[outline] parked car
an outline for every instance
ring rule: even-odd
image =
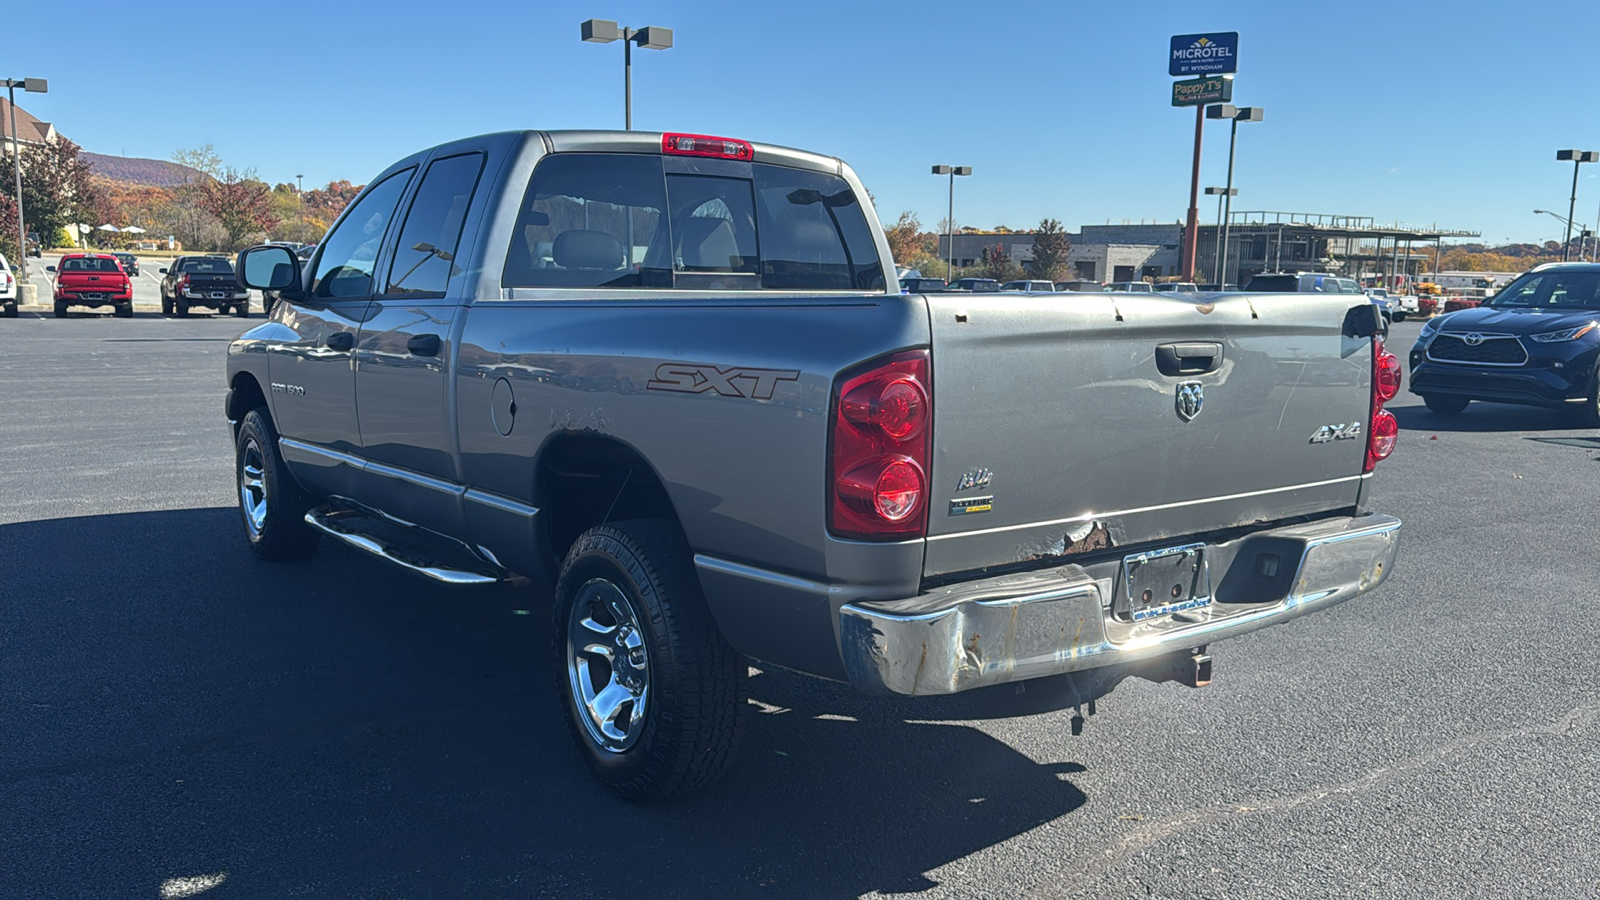
[[[1199,290],[1198,285],[1194,283],[1170,282],[1163,282],[1152,285],[1154,292],[1169,293],[1177,292],[1186,293],[1193,293]]]
[[[18,298],[19,294],[18,283],[5,257],[0,254],[0,317],[13,318],[18,317]]]
[[[1322,273],[1257,273],[1246,282],[1244,290],[1253,293],[1328,293],[1361,295],[1379,311],[1387,333],[1388,324],[1393,320],[1394,311],[1386,297],[1380,299],[1365,292],[1358,282],[1351,278]]]
[[[38,232],[28,232],[25,236],[25,247],[24,252],[26,256],[38,257],[42,258],[43,243]]]
[[[1128,282],[1114,282],[1106,285],[1107,291],[1143,293],[1148,292],[1153,292],[1153,286],[1149,283],[1142,281],[1136,281]]]
[[[950,283],[948,289],[952,291],[985,292],[997,292],[1001,290],[1000,284],[997,280],[985,278],[960,278]]]
[[[122,266],[123,270],[132,278],[136,278],[140,273],[138,258],[134,254],[125,252],[112,252],[111,255],[115,257]]]
[[[1049,281],[1027,280],[1017,280],[1004,283],[1000,290],[1009,291],[1038,292],[1054,292],[1054,284]]]
[[[945,291],[948,287],[943,279],[934,278],[912,277],[900,280],[901,289],[903,293],[921,293],[933,291]]]
[[[159,272],[164,276],[160,286],[162,312],[166,315],[188,316],[193,307],[209,308],[225,314],[231,312],[239,317],[249,317],[249,292],[237,283],[232,263],[228,258],[216,256],[185,256],[174,259],[170,266],[161,268]]]
[[[1090,280],[1071,280],[1073,281],[1055,282],[1054,287],[1056,292],[1076,292],[1099,293],[1107,291],[1107,287],[1098,281]]]
[[[115,317],[133,317],[131,281],[114,255],[97,253],[68,253],[62,257],[58,266],[47,266],[46,271],[55,274],[54,301],[54,313],[57,318],[65,318],[70,306],[87,306],[93,308],[112,305]]]
[[[1519,277],[1482,305],[1428,319],[1410,353],[1411,392],[1420,395],[1430,410],[1447,416],[1461,413],[1474,399],[1579,411],[1586,426],[1600,426],[1600,263],[1555,263],[1541,266]]]
[[[1207,317],[1180,303],[1123,303],[1119,309],[1014,293],[996,310],[951,292],[888,293],[890,259],[860,179],[838,158],[729,138],[631,132],[554,131],[490,134],[421,151],[381,171],[338,218],[308,269],[284,247],[251,247],[237,261],[245,285],[282,295],[272,320],[243,333],[224,354],[242,538],[262,560],[302,559],[328,537],[429,578],[457,584],[494,583],[520,572],[553,587],[547,669],[579,754],[597,778],[628,800],[655,800],[708,784],[729,767],[746,704],[747,656],[883,694],[940,695],[1068,673],[1091,699],[1133,672],[1199,687],[1210,681],[1209,645],[1334,605],[1376,588],[1394,569],[1401,522],[1365,510],[1366,473],[1391,451],[1399,426],[1382,405],[1399,387],[1400,362],[1377,341],[1377,313],[1359,297],[1259,298],[1221,297]],[[332,596],[370,589],[366,573],[341,560]],[[329,577],[322,567],[282,572],[284,579]]]

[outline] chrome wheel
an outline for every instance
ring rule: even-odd
[[[267,489],[263,474],[264,462],[261,448],[254,436],[246,438],[240,453],[239,487],[240,501],[246,525],[252,538],[259,537],[267,519]]]
[[[605,578],[594,578],[580,588],[567,621],[567,668],[570,691],[589,739],[601,750],[620,754],[634,745],[642,734],[650,697],[649,659],[643,631],[632,604],[621,589]]]

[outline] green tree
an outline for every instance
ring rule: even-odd
[[[1070,248],[1070,242],[1064,229],[1059,221],[1051,218],[1045,218],[1040,223],[1034,240],[1032,270],[1033,277],[1051,281],[1060,281],[1066,279],[1068,272],[1067,258]]]

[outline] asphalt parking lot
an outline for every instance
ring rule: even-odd
[[[1070,736],[1068,712],[979,719],[964,701],[884,701],[778,670],[753,678],[754,715],[735,774],[716,790],[660,809],[628,806],[590,780],[568,742],[544,661],[548,633],[542,588],[446,589],[328,544],[306,564],[265,565],[247,551],[232,502],[231,444],[221,408],[225,343],[246,324],[227,317],[181,320],[141,312],[131,320],[27,314],[0,327],[0,897],[828,897],[912,893],[930,897],[1594,897],[1600,894],[1600,621],[1586,614],[1596,595],[1600,436],[1550,412],[1478,403],[1454,420],[1431,414],[1408,392],[1391,404],[1404,428],[1398,450],[1375,477],[1373,506],[1407,522],[1399,567],[1384,590],[1302,621],[1214,646],[1216,682],[1204,691],[1130,680],[1102,701],[1083,736]],[[1420,326],[1397,324],[1391,343],[1403,356]]]

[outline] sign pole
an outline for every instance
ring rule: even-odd
[[[1199,216],[1198,203],[1204,118],[1204,106],[1195,106],[1196,120],[1190,198],[1182,257],[1183,279],[1188,282],[1193,282],[1195,278]]]

